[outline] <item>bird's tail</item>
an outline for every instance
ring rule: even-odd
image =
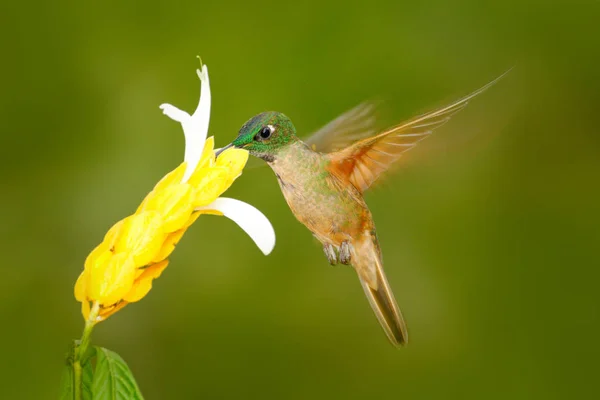
[[[369,266],[370,273],[366,276],[357,270],[361,284],[372,308],[388,338],[396,347],[407,343],[408,337],[406,325],[385,275],[380,258],[376,257],[373,263],[376,265]]]

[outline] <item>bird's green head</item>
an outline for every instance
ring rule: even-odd
[[[279,151],[298,140],[295,134],[295,128],[290,119],[282,113],[274,112],[264,112],[255,116],[246,122],[240,130],[237,137],[231,144],[233,147],[247,149],[251,154],[269,162],[274,160]]]

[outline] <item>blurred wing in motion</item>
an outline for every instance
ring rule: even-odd
[[[413,148],[422,140],[426,138],[437,128],[449,121],[452,116],[464,108],[469,101],[493,85],[510,71],[510,69],[486,85],[467,96],[445,107],[418,117],[371,137],[359,141],[348,147],[328,155],[331,161],[330,171],[343,180],[347,180],[363,193],[367,189],[407,151]]]
[[[314,151],[325,153],[339,150],[344,148],[356,141],[374,135],[377,131],[376,124],[377,120],[376,116],[376,112],[379,101],[371,100],[362,103],[341,115],[324,126],[304,140]]]

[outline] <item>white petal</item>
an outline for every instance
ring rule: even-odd
[[[262,252],[267,255],[272,251],[275,245],[275,233],[271,224],[265,215],[257,209],[251,205],[236,199],[221,197],[208,205],[197,209],[200,210],[216,210],[222,212],[224,216],[228,217],[239,225],[253,240]]]
[[[187,162],[187,167],[181,182],[187,181],[195,169],[201,157],[208,131],[211,105],[211,94],[207,66],[203,65],[202,71],[197,70],[197,74],[200,79],[200,96],[199,103],[193,115],[191,115],[169,104],[164,104],[160,106],[164,113],[172,119],[181,123],[185,137],[185,148],[184,161]]]
[[[211,99],[210,84],[207,66],[203,65],[201,70],[197,69],[196,71],[201,83],[204,87],[202,88],[201,95],[198,106],[194,112],[194,116],[198,116],[206,119],[208,126],[208,120],[210,116],[211,103]]]
[[[163,110],[163,114],[167,115],[167,116],[176,121],[182,123],[186,122],[190,120],[190,116],[187,112],[183,111],[172,105],[164,103],[158,107]]]

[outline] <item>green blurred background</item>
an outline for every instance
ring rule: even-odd
[[[272,108],[290,115],[299,131],[308,133],[367,97],[380,96],[388,100],[389,119],[396,122],[463,96],[515,64],[515,70],[410,154],[400,171],[367,195],[378,229],[389,279],[410,327],[411,343],[398,351],[387,343],[350,268],[329,266],[313,237],[291,215],[269,168],[248,169],[226,195],[247,201],[264,211],[277,229],[277,246],[267,258],[235,224],[224,218],[202,216],[179,245],[169,267],[146,298],[96,327],[93,342],[116,351],[129,363],[147,399],[197,398],[318,399],[343,398],[581,399],[598,397],[599,318],[600,172],[599,92],[600,7],[598,1],[554,2],[406,1],[306,2],[106,1],[92,5],[77,2],[1,2],[0,13],[2,50],[0,239],[2,244],[0,399],[56,399],[64,354],[71,340],[80,337],[83,323],[72,289],[84,260],[114,222],[132,212],[156,181],[182,160],[183,138],[180,126],[162,115],[157,105],[167,101],[192,112],[197,100],[197,53],[209,67],[214,102],[210,129],[220,146],[227,143],[250,116]]]

